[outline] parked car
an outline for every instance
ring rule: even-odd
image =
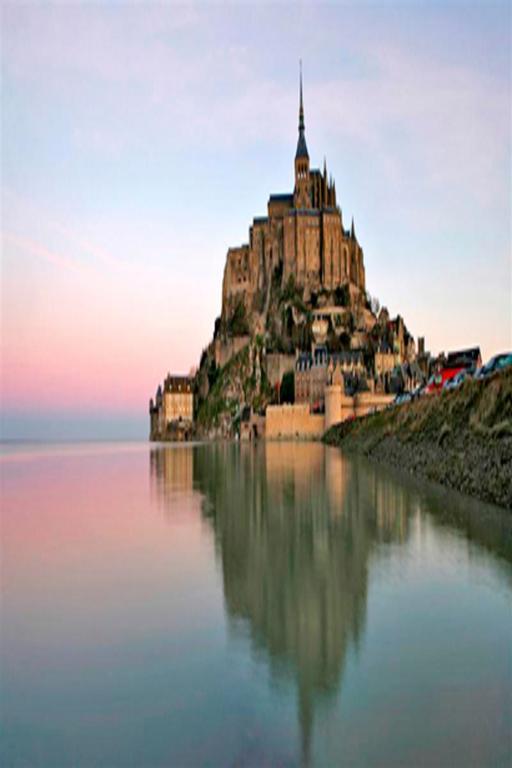
[[[471,372],[467,369],[463,369],[454,376],[446,380],[443,386],[443,390],[452,390],[456,389],[461,386],[463,382],[472,377]]]
[[[392,402],[392,405],[395,406],[402,405],[408,402],[412,399],[411,393],[409,392],[405,392],[401,394],[398,394]]]
[[[465,368],[459,367],[457,368],[447,368],[431,376],[425,388],[425,394],[433,394],[441,391],[448,380],[450,380]]]
[[[487,363],[478,370],[475,375],[475,379],[483,379],[491,375],[496,372],[512,366],[512,352],[507,352],[496,355],[490,359]]]

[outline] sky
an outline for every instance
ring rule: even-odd
[[[510,3],[412,2],[365,3],[157,3],[2,3],[1,11],[1,410],[3,438],[66,439],[147,437],[149,400],[167,371],[188,373],[209,341],[220,309],[223,267],[227,248],[247,241],[252,217],[265,214],[269,193],[292,191],[298,115],[298,61],[303,60],[306,137],[312,165],[321,167],[325,155],[347,227],[352,217],[365,257],[367,288],[394,315],[400,312],[414,337],[423,336],[432,353],[479,344],[484,358],[512,346],[511,204],[512,43]]]

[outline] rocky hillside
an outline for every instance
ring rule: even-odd
[[[378,460],[390,463],[418,475],[454,488],[484,500],[512,509],[512,369],[484,381],[467,381],[460,389],[437,396],[428,397],[360,419],[334,426],[324,438],[328,444],[341,446],[346,449],[359,451]]]
[[[366,330],[369,318],[372,327],[376,320],[371,311],[370,298],[365,294],[351,296],[348,284],[333,290],[322,289],[306,296],[306,291],[296,283],[292,275],[283,286],[281,270],[276,268],[269,284],[264,292],[255,296],[254,305],[248,310],[242,300],[232,306],[228,315],[222,314],[216,324],[214,337],[223,339],[233,336],[250,335],[254,337],[261,334],[264,338],[267,351],[286,353],[294,353],[295,349],[309,349],[313,338],[313,310],[328,306],[334,306],[344,310],[338,317],[339,325],[327,327],[325,341],[332,352],[350,348],[351,338],[355,329]]]
[[[245,408],[249,407],[257,412],[265,408],[273,395],[267,380],[262,360],[262,345],[260,340],[256,339],[238,353],[222,368],[216,368],[212,350],[206,350],[201,361],[201,365],[196,377],[196,400],[198,405],[195,422],[196,438],[232,438],[238,430],[241,416]]]

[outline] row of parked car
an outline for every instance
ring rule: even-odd
[[[467,379],[472,378],[479,380],[485,379],[492,375],[509,367],[512,367],[512,352],[497,354],[489,360],[485,365],[475,370],[461,366],[456,368],[446,368],[432,375],[426,384],[418,387],[411,392],[406,392],[397,396],[393,402],[393,405],[399,405],[410,401],[418,397],[437,393],[441,391],[447,391],[454,390],[461,386]]]

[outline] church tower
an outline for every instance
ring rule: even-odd
[[[300,68],[300,95],[299,118],[299,134],[295,159],[295,177],[294,208],[305,209],[311,207],[310,191],[309,158],[305,137],[302,79],[302,65]]]

